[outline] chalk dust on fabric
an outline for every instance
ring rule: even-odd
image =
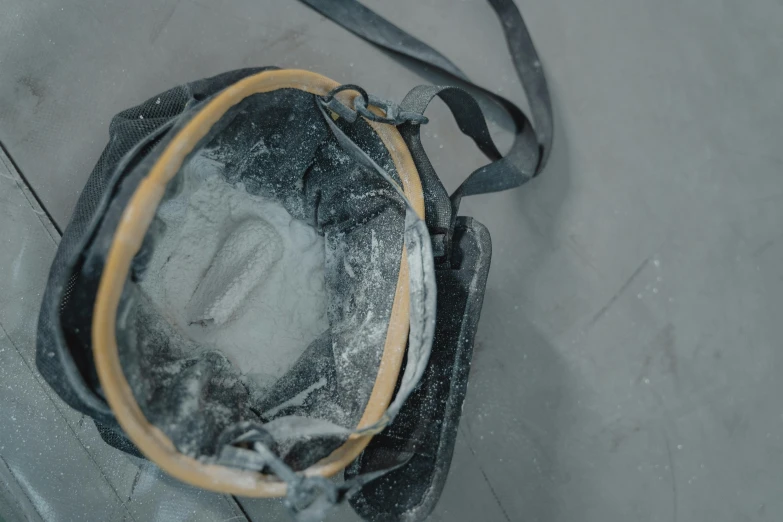
[[[240,372],[263,389],[269,387],[292,366],[311,342],[328,329],[324,282],[324,239],[309,225],[293,218],[279,202],[246,193],[242,184],[229,184],[222,175],[223,164],[204,155],[196,155],[182,169],[179,192],[161,204],[156,215],[164,227],[163,238],[158,241],[141,287],[166,318],[205,350],[218,350],[224,353]]]

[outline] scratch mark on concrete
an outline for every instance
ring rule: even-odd
[[[775,244],[775,240],[768,240],[756,249],[753,252],[751,256],[755,258],[761,256],[770,247]]]
[[[670,322],[656,335],[655,342],[661,346],[663,355],[667,362],[667,367],[668,371],[677,382],[678,376],[678,364],[677,355],[675,347],[676,342],[674,332],[674,327]]]
[[[569,234],[567,239],[566,244],[570,250],[574,252],[583,262],[591,268],[597,273],[600,274],[600,272],[597,268],[592,262],[588,254],[584,250],[581,244],[579,243],[575,234]]]
[[[465,437],[466,444],[469,450],[473,456],[476,460],[480,471],[488,487],[504,517],[507,522],[511,522],[511,520],[500,500],[489,479],[484,470],[480,460],[477,456],[468,438],[469,437]]]
[[[647,257],[637,268],[614,295],[609,300],[592,318],[588,325],[588,329],[595,325],[617,300],[627,289],[630,285],[639,275],[649,263],[650,257]]]
[[[499,498],[481,465],[479,465],[479,469],[493,496],[495,500],[503,515],[507,522],[511,522],[510,518],[502,504]]]
[[[671,477],[672,492],[673,514],[673,522],[678,522],[678,498],[676,476],[674,468],[673,458],[669,440],[668,435],[665,435],[665,440],[669,464],[669,468]]]
[[[139,467],[132,483],[130,492],[126,502],[127,503],[131,501],[140,478],[142,473],[142,467]]]
[[[44,100],[45,96],[45,89],[43,83],[35,77],[30,75],[25,75],[17,80],[17,83],[25,88],[36,100],[35,107],[39,107]]]
[[[158,38],[170,21],[175,11],[178,4],[179,4],[179,0],[176,0],[170,8],[164,15],[159,23],[154,26],[152,31],[150,35],[150,44],[154,44]]]
[[[16,258],[12,264],[12,280],[17,281],[19,277],[22,266],[22,260],[25,254],[28,241],[28,235],[24,234],[22,246]]]

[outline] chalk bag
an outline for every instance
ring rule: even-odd
[[[321,520],[329,507],[348,499],[363,518],[374,520],[422,520],[431,512],[441,492],[451,460],[489,267],[491,247],[488,231],[472,218],[456,215],[462,197],[516,187],[535,176],[544,165],[551,135],[551,111],[540,65],[533,65],[534,76],[519,75],[530,97],[530,81],[545,107],[534,128],[512,103],[502,100],[517,125],[516,141],[505,157],[495,149],[479,105],[468,90],[458,87],[418,86],[399,104],[376,98],[357,85],[341,84],[311,71],[271,68],[244,69],[178,86],[116,116],[110,124],[110,140],[83,191],[53,263],[39,319],[36,362],[44,378],[69,405],[91,417],[106,442],[133,455],[147,458],[181,481],[211,491],[247,497],[282,497],[297,520]],[[419,138],[427,105],[436,95],[448,104],[460,128],[493,161],[473,174],[449,197],[427,158]],[[329,12],[331,3],[308,2]]]

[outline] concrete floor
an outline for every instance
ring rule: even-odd
[[[519,2],[547,71],[556,112],[555,147],[546,174],[520,190],[465,200],[462,210],[486,224],[493,235],[494,254],[466,403],[449,481],[432,520],[551,521],[576,522],[780,520],[783,515],[783,382],[783,320],[783,190],[780,116],[783,112],[783,4],[778,0],[735,1],[529,0]],[[410,69],[295,2],[172,0],[159,1],[87,0],[38,1],[2,0],[0,8],[0,139],[59,227],[65,226],[80,191],[107,138],[111,115],[177,83],[240,67],[270,64],[311,69],[385,97],[400,100],[408,89],[433,77]],[[48,520],[220,520],[243,516],[231,499],[195,492],[94,441],[96,435],[49,392],[30,368],[36,301],[56,242],[8,166],[2,180],[10,194],[0,204],[3,277],[0,356],[16,357],[2,362],[0,400],[6,428],[0,428],[0,481],[27,498],[6,512],[29,512]],[[494,14],[483,0],[369,1],[365,3],[448,55],[475,79],[524,104]],[[442,106],[432,109],[424,140],[436,168],[451,189],[484,160],[452,122]],[[51,433],[27,457],[11,450],[29,442],[18,430],[51,421]],[[284,520],[279,504],[266,501],[242,501],[252,520]],[[83,478],[68,481],[38,473],[52,468]],[[501,143],[511,143],[501,117],[495,130]],[[345,509],[331,519],[352,519]],[[107,485],[87,491],[89,481]]]

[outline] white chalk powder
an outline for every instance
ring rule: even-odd
[[[248,194],[241,185],[231,186],[221,175],[222,164],[202,156],[195,156],[183,169],[184,185],[180,193],[160,206],[158,216],[165,225],[165,232],[157,244],[142,288],[165,316],[188,336],[207,349],[218,349],[227,355],[237,368],[263,388],[270,385],[289,369],[311,342],[328,329],[324,285],[324,241],[310,225],[295,219],[277,202]]]

